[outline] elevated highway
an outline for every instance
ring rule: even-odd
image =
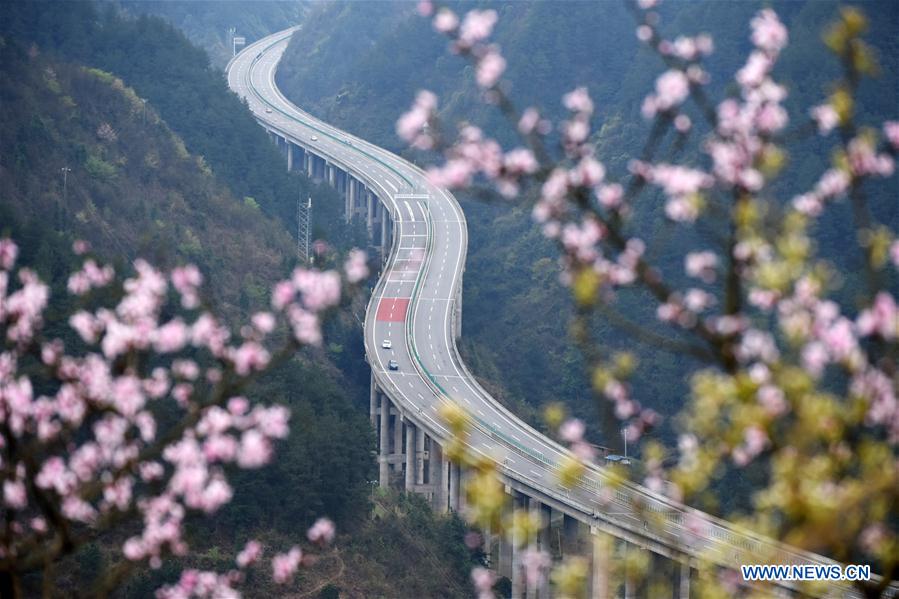
[[[556,469],[569,452],[516,417],[486,392],[464,366],[455,344],[461,330],[461,296],[468,237],[465,215],[450,192],[431,184],[421,169],[396,155],[314,118],[285,99],[274,81],[278,63],[296,27],[269,36],[245,48],[227,66],[228,86],[246,101],[253,114],[286,154],[288,167],[328,183],[344,194],[347,219],[364,217],[372,246],[381,249],[383,267],[369,302],[364,324],[365,353],[372,370],[370,416],[379,436],[380,485],[396,484],[429,497],[438,510],[462,510],[464,473],[442,454],[450,434],[438,415],[440,403],[449,399],[464,408],[475,421],[468,442],[470,451],[495,459],[503,480],[516,505],[537,511],[556,524],[566,546],[590,547],[596,535],[611,535],[619,549],[649,551],[655,559],[668,560],[673,596],[688,597],[699,564],[729,567],[755,563],[760,554],[779,564],[834,564],[829,559],[776,543],[630,483],[618,485],[601,467],[592,465],[574,488],[566,489],[558,485]],[[496,556],[498,570],[512,579],[514,596],[549,597],[549,588],[525,589],[519,566],[520,551],[501,541]],[[636,592],[623,581],[609,581],[602,556],[593,555],[593,595]],[[847,583],[833,583],[826,592],[829,597],[857,596]],[[789,596],[799,587],[784,581],[778,591]],[[549,547],[550,540],[544,537],[536,541]]]

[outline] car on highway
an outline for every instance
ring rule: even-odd
[[[353,145],[351,141],[352,140],[347,139],[343,139],[343,142],[348,145],[352,146]]]
[[[399,366],[396,360],[390,360],[388,363],[388,368],[391,370],[395,370],[395,371],[399,369]]]
[[[388,339],[386,339],[382,341],[382,348],[387,349],[391,349],[392,347],[392,341]]]
[[[269,113],[273,113],[272,112],[271,108],[267,108],[266,107],[265,112],[271,114]]]
[[[312,136],[311,137],[311,141],[318,141],[318,137],[314,135]]]

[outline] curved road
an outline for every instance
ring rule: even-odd
[[[228,85],[244,99],[263,127],[323,158],[368,186],[390,214],[393,224],[393,247],[370,301],[365,320],[365,348],[377,384],[403,412],[432,437],[445,440],[449,434],[436,413],[445,396],[463,407],[476,421],[467,443],[471,450],[494,458],[509,485],[552,505],[594,527],[668,555],[704,559],[730,567],[753,562],[751,555],[768,554],[775,563],[833,564],[831,560],[773,542],[632,484],[612,487],[610,477],[599,467],[592,467],[572,490],[559,487],[555,468],[569,452],[507,411],[480,386],[464,365],[455,346],[455,318],[467,248],[467,231],[464,213],[450,192],[431,185],[420,168],[389,152],[320,121],[287,101],[275,83],[276,68],[295,28],[275,33],[245,48],[227,67]],[[612,503],[600,503],[599,497],[604,488]],[[400,364],[395,372],[386,367],[391,358]],[[381,349],[382,340],[391,340],[392,349]]]

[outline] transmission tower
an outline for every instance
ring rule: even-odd
[[[304,203],[300,197],[297,203],[297,252],[299,261],[306,264],[311,263],[312,257],[310,250],[310,229],[312,206],[311,197]]]

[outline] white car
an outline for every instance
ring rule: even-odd
[[[382,348],[387,349],[391,349],[392,347],[392,341],[388,339],[382,341]]]
[[[266,107],[265,112],[271,114],[269,113],[273,113],[272,112],[271,108],[267,108]]]
[[[314,135],[311,137],[311,141],[318,141],[318,137]]]

